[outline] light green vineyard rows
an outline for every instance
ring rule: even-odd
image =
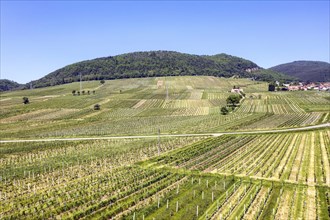
[[[160,152],[164,152],[185,146],[189,143],[195,142],[201,139],[200,137],[188,137],[184,138],[174,138],[168,139],[163,137],[159,146],[156,139],[149,140],[139,139],[129,140],[103,140],[87,141],[65,142],[51,142],[31,143],[28,145],[25,143],[1,143],[0,152],[0,168],[2,179],[5,178],[9,179],[17,177],[26,177],[30,173],[33,175],[42,175],[43,172],[60,169],[65,166],[75,166],[82,163],[91,163],[96,160],[101,161],[101,163],[105,163],[109,166],[116,167],[124,165],[128,165],[138,161],[147,159],[158,154],[158,147]]]
[[[232,136],[222,136],[216,139],[211,139],[200,144],[193,145],[188,148],[182,149],[175,153],[161,157],[157,162],[175,167],[229,175],[248,176],[261,179],[273,180],[276,179],[289,183],[299,183],[313,185],[321,185],[330,186],[330,135],[329,131],[321,131],[292,134],[294,133],[287,134]]]
[[[0,219],[156,219],[330,219],[330,132],[327,128],[313,131],[255,135],[225,135],[210,138],[194,137],[169,138],[131,139],[23,143],[0,143]],[[72,90],[79,90],[79,83],[39,89],[1,93],[0,106],[0,139],[62,137],[112,135],[110,136],[158,134],[158,129],[164,134],[205,133],[238,130],[254,130],[306,126],[330,121],[330,93],[312,91],[302,92],[266,92],[268,84],[244,79],[227,79],[197,76],[193,77],[166,77],[106,81],[103,86],[98,82],[83,82],[83,89],[92,91],[96,90],[95,94],[75,96],[71,94]],[[243,87],[246,97],[237,109],[227,115],[220,115],[220,107],[224,106],[233,86]],[[29,96],[30,105],[22,105],[22,96]],[[97,103],[101,105],[101,111],[94,111],[93,106]]]
[[[209,108],[198,107],[200,108],[172,109],[145,109],[147,110],[125,108],[127,109],[116,108],[108,110],[106,109],[96,112],[91,109],[76,110],[76,109],[60,109],[37,110],[32,112],[6,118],[1,121],[3,128],[0,133],[1,137],[30,137],[73,136],[96,135],[146,134],[155,134],[160,128],[162,133],[195,133],[214,132],[237,129],[260,129],[282,127],[288,127],[303,126],[320,123],[324,123],[330,120],[330,113],[322,113],[292,114],[277,115],[258,113],[233,113],[226,116],[219,115],[217,108],[207,109]],[[54,119],[57,117],[62,117],[62,119]],[[212,116],[207,114],[212,112]]]
[[[330,103],[329,94],[322,92],[264,92],[267,88],[265,83],[256,82],[243,79],[224,79],[212,77],[201,77],[173,77],[118,80],[108,81],[103,85],[93,82],[83,82],[83,88],[87,91],[96,91],[95,94],[75,96],[71,95],[72,90],[79,90],[79,84],[75,83],[41,89],[1,93],[0,118],[1,127],[0,138],[44,137],[59,136],[112,135],[141,134],[156,134],[160,128],[162,133],[194,133],[217,132],[228,130],[242,130],[280,128],[312,125],[330,121],[329,107]],[[246,97],[235,111],[226,116],[220,114],[220,108],[226,105],[226,99],[231,93],[229,92],[233,86],[238,86],[244,89]],[[22,96],[28,96],[31,103],[27,105],[22,105]],[[101,111],[94,111],[93,106],[97,103],[101,105]],[[156,86],[161,81],[161,86]]]
[[[41,137],[64,136],[104,135],[115,135],[130,134],[134,135],[139,134],[157,134],[159,128],[162,133],[202,133],[206,131],[210,132],[228,129],[239,126],[243,123],[247,123],[250,124],[261,116],[258,114],[232,114],[219,117],[218,115],[208,116],[186,116],[182,117],[170,116],[159,116],[137,117],[124,118],[120,117],[109,120],[102,120],[102,114],[133,114],[137,113],[133,110],[117,110],[116,112],[106,111],[100,113],[95,116],[101,118],[96,120],[92,118],[60,121],[59,122],[37,121],[32,121],[35,126],[31,127],[29,123],[22,124],[18,127],[16,123],[6,124],[7,129],[1,131],[1,137],[13,137],[17,136],[22,137]]]
[[[231,135],[205,139],[187,138],[166,139],[161,140],[160,149],[161,155],[157,156],[158,147],[157,139],[146,142],[142,140],[125,140],[54,143],[34,143],[27,146],[23,143],[2,145],[0,196],[0,219],[40,219],[44,218],[63,219],[110,219],[270,219],[330,219],[328,210],[330,190],[329,175],[330,133],[327,129],[321,131],[286,134],[252,135],[235,136]]]

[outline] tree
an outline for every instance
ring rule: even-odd
[[[220,110],[222,115],[227,115],[229,111],[228,110],[226,107],[222,107]]]
[[[29,104],[29,100],[28,97],[23,97],[23,103],[25,104]]]
[[[103,84],[105,83],[105,80],[101,80],[100,83]]]
[[[87,94],[90,95],[90,91],[88,89]]]
[[[95,90],[93,90],[93,94],[95,94]]]
[[[76,92],[79,94],[77,95],[80,95],[80,91]]]
[[[77,95],[76,94],[76,90],[73,90],[72,93],[73,96]]]
[[[83,89],[82,94],[83,95],[85,95],[85,91]]]
[[[94,106],[94,110],[100,110],[100,105],[99,104],[95,104]]]
[[[233,94],[229,96],[226,100],[227,104],[231,106],[236,107],[236,105],[240,102],[241,98],[241,96],[237,94]]]
[[[275,85],[273,84],[269,84],[268,87],[268,91],[275,91]]]

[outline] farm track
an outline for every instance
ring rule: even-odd
[[[11,140],[0,140],[0,143],[8,143],[31,142],[41,142],[64,141],[72,141],[95,140],[100,140],[119,139],[123,139],[146,138],[169,137],[181,137],[204,136],[214,136],[229,135],[252,134],[278,133],[297,131],[303,131],[329,127],[330,129],[330,123],[327,123],[323,124],[315,125],[311,126],[294,128],[282,129],[265,130],[253,131],[244,131],[230,132],[208,133],[185,134],[170,134],[154,135],[122,136],[117,136],[95,137],[91,137],[69,138],[58,138],[36,139],[25,139],[19,140],[21,139]]]

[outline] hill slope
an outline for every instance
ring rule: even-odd
[[[283,73],[292,76],[296,77],[302,81],[306,81],[321,82],[330,81],[330,64],[326,62],[314,61],[294,61],[294,62],[283,64],[276,66],[270,68],[271,70]]]
[[[229,77],[236,75],[243,77],[254,77],[259,80],[265,80],[262,74],[255,75],[252,71],[259,69],[258,65],[250,61],[240,58],[224,54],[220,54],[212,56],[203,56],[193,55],[169,51],[153,51],[149,52],[137,52],[107,57],[84,61],[72,64],[53,72],[40,79],[33,82],[34,87],[42,87],[79,81],[79,74],[82,74],[83,80],[117,79],[122,78],[135,78],[142,77],[165,76],[196,75],[205,75]]]
[[[4,79],[0,79],[0,89],[1,93],[3,91],[7,91],[15,89],[19,89],[17,88],[22,87],[22,85],[16,82],[10,80]]]

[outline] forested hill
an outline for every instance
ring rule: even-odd
[[[16,89],[20,89],[18,88],[22,87],[24,86],[16,82],[10,80],[4,79],[0,79],[0,92],[5,91],[13,90]]]
[[[294,62],[283,64],[270,68],[272,70],[280,72],[288,75],[291,76],[297,77],[298,79],[302,81],[323,82],[330,81],[330,64],[326,62],[314,61],[294,61]]]
[[[38,80],[31,82],[36,87],[42,87],[78,81],[80,73],[83,80],[92,80],[111,79],[144,77],[165,76],[192,75],[206,75],[228,77],[234,76],[245,77],[253,77],[258,80],[278,79],[278,74],[272,75],[268,73],[260,73],[256,70],[260,69],[257,64],[241,58],[224,54],[220,54],[212,56],[201,56],[169,51],[152,51],[148,52],[138,52],[130,53],[114,56],[99,58],[80,62],[69,65],[53,72]],[[280,74],[280,78],[289,78]]]

